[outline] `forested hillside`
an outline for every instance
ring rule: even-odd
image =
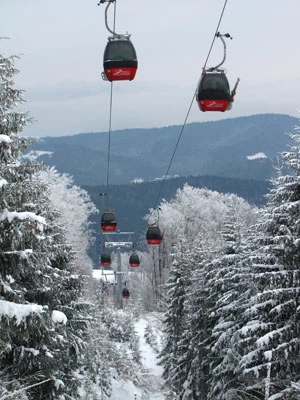
[[[291,116],[276,114],[263,114],[211,122],[187,124],[183,134],[170,170],[170,175],[187,176],[205,175],[243,179],[250,179],[263,180],[275,175],[273,166],[277,164],[277,154],[286,149],[288,140],[286,133],[292,130],[297,123],[297,119]],[[110,183],[115,184],[125,184],[137,179],[151,181],[164,175],[182,127],[178,125],[160,128],[150,129],[130,129],[112,132],[111,137],[110,172]],[[72,136],[42,138],[37,143],[33,143],[28,152],[28,157],[32,157],[56,167],[59,172],[70,174],[77,185],[100,185],[106,183],[108,138],[108,132],[84,133]]]

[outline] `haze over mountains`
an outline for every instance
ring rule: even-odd
[[[242,117],[211,122],[193,123],[186,125],[170,169],[170,176],[192,176],[204,175],[245,179],[266,180],[275,174],[273,166],[277,164],[277,155],[288,148],[289,139],[286,133],[293,131],[298,119],[287,115],[275,114],[263,114],[251,116]],[[167,126],[167,127],[148,129],[128,129],[111,132],[109,183],[114,184],[126,184],[135,180],[151,181],[164,175],[172,155],[182,127],[178,126]],[[55,165],[58,171],[68,173],[73,176],[76,184],[81,185],[100,185],[106,183],[108,148],[108,132],[98,133],[81,133],[71,136],[42,138],[30,147],[29,154],[50,165]]]

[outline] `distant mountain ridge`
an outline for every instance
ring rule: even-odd
[[[186,125],[170,169],[170,174],[179,176],[204,175],[245,179],[264,180],[274,176],[274,167],[278,153],[288,149],[289,138],[285,133],[293,131],[299,119],[287,115],[277,114],[261,114],[210,122],[191,123]],[[163,176],[169,163],[181,130],[182,126],[170,126],[161,128],[145,129],[131,129],[112,131],[111,137],[109,181],[113,184],[125,184],[137,179],[151,181]],[[81,133],[72,136],[54,137],[44,137],[32,145],[26,156],[35,156],[39,160],[56,167],[57,171],[68,173],[73,176],[76,184],[81,185],[100,185],[106,183],[107,171],[108,143],[108,132],[99,133]]]

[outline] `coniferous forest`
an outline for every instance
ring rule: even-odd
[[[0,399],[43,400],[96,399],[249,400],[295,400],[300,398],[300,178],[300,134],[298,126],[287,137],[289,149],[282,152],[275,176],[270,182],[265,204],[253,205],[238,195],[185,184],[178,187],[173,197],[159,202],[159,220],[154,209],[149,208],[141,223],[158,223],[164,236],[161,244],[135,249],[141,261],[137,268],[128,267],[129,250],[121,252],[122,285],[130,290],[130,298],[122,299],[121,307],[117,307],[115,281],[107,281],[100,266],[96,276],[89,252],[95,245],[93,230],[100,229],[89,222],[98,212],[87,191],[74,184],[71,176],[60,173],[53,167],[23,158],[33,140],[22,136],[23,127],[33,122],[30,114],[18,111],[18,105],[24,101],[23,90],[15,88],[17,56],[0,56],[0,352]],[[113,277],[118,255],[113,250],[111,271]]]

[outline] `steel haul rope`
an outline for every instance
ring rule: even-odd
[[[221,22],[224,14],[227,3],[228,0],[225,0],[225,2],[219,19],[216,30],[215,31],[213,39],[207,56],[203,69],[205,69],[210,55],[216,38],[218,33]]]
[[[111,82],[110,88],[110,92],[109,113],[109,121],[108,136],[108,140],[107,161],[107,167],[106,186],[106,190],[105,194],[108,199],[109,189],[109,183],[110,169],[111,141],[112,121],[112,116],[113,96],[113,82]],[[116,0],[114,0],[114,7],[113,28],[113,32],[108,28],[107,21],[107,12],[106,15],[106,26],[108,30],[114,34],[115,33],[116,19]],[[107,6],[106,13],[108,8]],[[107,203],[106,201],[106,205],[107,207]],[[110,2],[109,5],[111,4]]]
[[[110,97],[109,110],[110,108],[109,115],[109,121],[108,140],[108,144],[107,163],[107,168],[106,187],[106,194],[108,197],[109,187],[109,182],[110,164],[110,160],[111,140],[111,135],[112,119],[112,115],[113,95],[113,82],[111,82],[110,91]]]
[[[185,118],[178,137],[176,144],[169,163],[163,179],[160,188],[155,205],[159,204],[158,203],[168,175],[170,169],[177,150],[179,144],[182,136],[189,116],[196,94],[197,89],[193,92],[193,96],[190,104]],[[205,63],[203,68],[205,68],[207,63],[214,44],[217,32],[218,32],[225,10],[227,3],[228,0],[225,0],[219,20],[214,35]],[[156,206],[152,208],[156,210]]]

